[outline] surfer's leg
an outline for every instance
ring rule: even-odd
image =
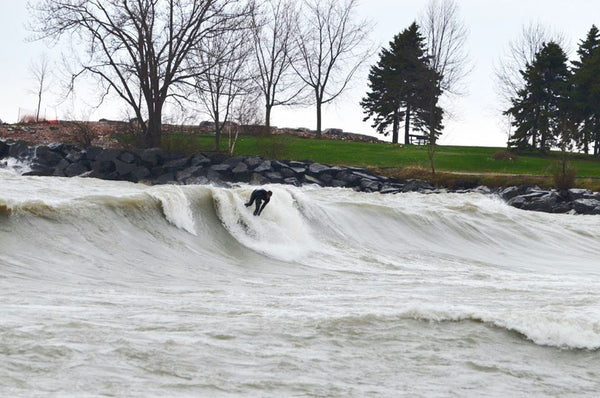
[[[250,199],[245,205],[247,207],[251,206],[256,199],[256,190],[252,192]]]
[[[256,199],[256,207],[254,213],[255,217],[257,215],[259,215],[260,208],[262,203],[262,200],[260,199]]]

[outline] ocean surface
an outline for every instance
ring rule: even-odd
[[[144,397],[461,397],[599,396],[600,380],[600,216],[549,215],[510,208],[498,198],[476,194],[364,194],[350,190],[270,185],[274,197],[259,218],[243,205],[255,187],[157,186],[76,178],[25,177],[7,169],[0,169],[0,397],[93,396]]]

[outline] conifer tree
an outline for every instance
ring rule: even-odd
[[[360,103],[366,115],[365,121],[373,117],[373,126],[380,133],[387,136],[391,126],[393,143],[398,143],[400,123],[404,120],[405,143],[409,143],[410,130],[424,131],[433,125],[437,133],[441,132],[441,110],[436,103],[440,93],[439,84],[440,76],[430,67],[425,45],[425,38],[420,34],[418,24],[414,23],[395,37],[389,44],[389,48],[382,49],[379,60],[376,65],[372,66],[369,75],[369,86],[370,90]]]
[[[600,136],[600,32],[594,24],[589,31],[585,40],[581,40],[577,53],[580,58],[572,63],[573,67],[572,85],[573,87],[573,109],[576,119],[580,126],[576,139],[578,147],[583,150],[586,154],[589,153],[590,144],[594,142],[594,152],[597,156],[599,152]]]
[[[564,117],[560,112],[565,112],[569,93],[568,87],[570,75],[567,65],[567,56],[560,46],[556,42],[543,43],[541,50],[536,55],[532,63],[527,65],[525,71],[521,72],[526,86],[519,90],[517,97],[512,99],[512,107],[504,113],[513,115],[516,129],[510,141],[511,146],[522,147],[529,146],[544,152],[557,143]]]

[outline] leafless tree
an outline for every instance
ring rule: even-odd
[[[507,109],[510,105],[510,100],[518,95],[518,91],[523,88],[524,84],[523,78],[521,72],[525,70],[526,66],[532,63],[544,42],[554,41],[564,48],[565,39],[563,35],[559,33],[553,32],[547,27],[535,22],[531,22],[523,26],[520,34],[516,39],[509,42],[506,50],[497,63],[494,68],[495,77],[498,93],[504,105]]]
[[[229,29],[218,35],[206,39],[194,53],[190,60],[200,70],[195,79],[196,91],[204,108],[214,122],[215,128],[215,149],[220,150],[220,138],[224,127],[229,122],[233,104],[241,96],[248,95],[253,88],[252,75],[248,62],[252,54],[253,48],[250,28],[238,23],[236,29]]]
[[[63,38],[70,40],[73,49],[85,49],[81,57],[73,57],[80,67],[72,72],[72,82],[84,75],[91,75],[97,78],[102,89],[100,101],[111,93],[115,93],[130,106],[139,122],[147,146],[155,146],[160,143],[163,108],[167,99],[182,99],[179,87],[190,83],[195,71],[189,68],[185,60],[202,39],[219,34],[230,25],[230,19],[238,17],[229,10],[244,0],[39,0],[28,4],[35,21],[33,31],[37,33],[37,38],[57,41]]]
[[[443,93],[460,94],[464,93],[464,79],[472,70],[472,66],[469,60],[469,56],[466,46],[469,33],[465,23],[461,20],[457,0],[430,0],[427,6],[420,25],[426,38],[428,54],[431,58],[432,67],[441,76],[440,87]]]
[[[313,92],[316,109],[317,125],[317,136],[321,138],[322,128],[322,106],[333,101],[345,90],[358,69],[372,53],[372,48],[366,44],[370,26],[366,21],[354,22],[354,13],[357,6],[357,0],[305,0],[302,22],[303,30],[296,39],[300,54],[300,60],[293,64],[293,68],[303,81]]]
[[[42,100],[42,97],[47,88],[49,83],[50,71],[49,72],[50,63],[46,55],[42,55],[42,56],[34,61],[30,64],[29,71],[35,83],[35,93],[37,96],[36,122],[39,122],[40,112]]]
[[[280,105],[290,105],[295,103],[305,85],[299,83],[298,79],[291,66],[298,56],[298,52],[295,44],[294,37],[298,29],[299,8],[296,0],[266,0],[260,9],[257,9],[252,18],[252,27],[257,69],[257,85],[263,97],[265,108],[265,130],[270,133],[272,107]]]

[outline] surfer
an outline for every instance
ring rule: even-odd
[[[269,202],[272,195],[272,191],[267,191],[263,189],[257,189],[252,192],[249,202],[244,204],[247,207],[251,206],[256,201],[256,208],[253,214],[256,216],[260,216],[261,213],[265,207]]]

